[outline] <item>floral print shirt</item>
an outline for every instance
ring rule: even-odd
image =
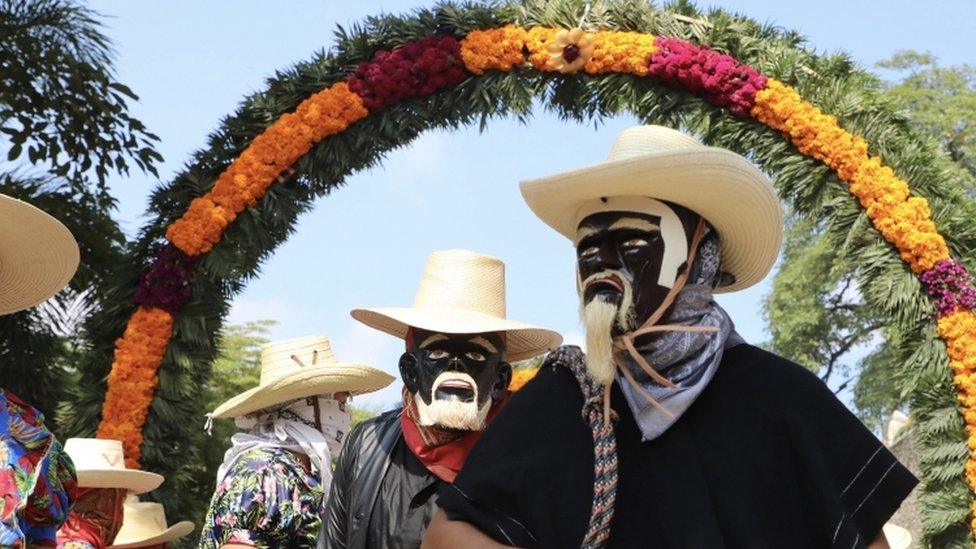
[[[11,393],[0,389],[0,497],[0,546],[20,548],[28,545],[55,546],[56,532],[66,518],[77,491],[77,482],[73,464],[51,432],[46,429],[43,415]]]
[[[307,470],[293,453],[280,448],[262,447],[242,453],[217,486],[203,528],[199,549],[216,549],[225,544],[236,543],[261,547],[316,547],[324,510],[326,496],[318,479]]]

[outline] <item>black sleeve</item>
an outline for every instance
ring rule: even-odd
[[[326,509],[326,516],[322,526],[325,530],[325,546],[331,549],[343,549],[347,546],[348,534],[347,529],[350,498],[350,489],[359,448],[359,440],[365,424],[360,424],[350,432],[340,452],[334,472]]]
[[[813,498],[820,502],[818,514],[823,522],[823,531],[831,540],[831,546],[844,547],[866,546],[877,537],[883,526],[919,482],[870,431],[839,400],[819,378],[798,366],[790,365],[803,372],[796,376],[795,391],[784,391],[792,397],[782,405],[787,409],[794,446],[804,483]]]
[[[511,400],[488,427],[472,450],[455,482],[441,486],[438,503],[450,519],[468,522],[499,543],[521,547],[556,546],[579,546],[588,515],[592,480],[592,449],[589,432],[580,417],[582,396],[569,371],[561,366],[543,366],[536,378],[512,396]],[[570,483],[564,481],[568,479],[581,479],[582,489]],[[584,516],[582,521],[575,516],[581,508]],[[572,520],[566,520],[567,512],[572,515]]]

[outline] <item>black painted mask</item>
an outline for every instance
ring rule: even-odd
[[[680,221],[680,234],[662,234],[662,217],[644,213],[611,211],[592,214],[580,222],[577,249],[578,268],[581,284],[581,298],[584,306],[594,299],[600,299],[621,308],[621,315],[613,328],[617,334],[636,329],[662,304],[678,274],[685,269],[688,248],[700,218],[697,214],[681,206],[664,203]]]
[[[413,328],[407,338],[408,351],[401,356],[399,367],[406,389],[417,396],[419,420],[422,425],[437,425],[448,429],[477,430],[481,428],[491,404],[505,394],[512,375],[511,365],[504,361],[505,343],[502,335],[495,333],[473,334],[443,334]]]

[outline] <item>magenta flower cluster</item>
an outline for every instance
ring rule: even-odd
[[[976,291],[972,284],[972,277],[963,264],[955,260],[943,259],[938,262],[934,268],[921,274],[920,279],[925,286],[928,294],[935,301],[939,318],[951,314],[958,309],[971,309],[976,308]]]
[[[156,254],[149,270],[143,274],[134,297],[135,304],[144,307],[157,307],[174,313],[180,309],[190,297],[190,284],[197,258],[192,258],[171,244],[167,244],[159,249]]]
[[[729,56],[704,47],[676,39],[657,37],[654,44],[658,49],[651,57],[649,65],[649,74],[674,87],[702,96],[713,105],[724,108],[739,116],[748,116],[755,102],[756,92],[766,87],[766,78],[754,69]]]
[[[454,87],[469,76],[461,59],[459,42],[453,36],[426,37],[391,51],[378,51],[371,61],[360,63],[355,73],[348,78],[349,89],[362,98],[364,106],[371,111],[414,97],[430,94],[442,89]]]

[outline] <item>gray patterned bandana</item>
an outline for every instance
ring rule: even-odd
[[[719,248],[715,238],[703,240],[698,251],[699,273],[682,288],[675,298],[673,312],[659,324],[707,327],[718,327],[717,331],[696,332],[676,331],[663,331],[649,336],[650,341],[637,347],[637,351],[654,370],[672,383],[675,387],[666,387],[653,380],[630,356],[626,356],[621,367],[627,368],[637,385],[661,406],[654,406],[619,370],[615,376],[646,442],[652,440],[662,434],[681,417],[705,388],[717,370],[725,349],[745,342],[735,331],[734,325],[726,311],[714,301],[712,289],[721,274],[719,267]]]

